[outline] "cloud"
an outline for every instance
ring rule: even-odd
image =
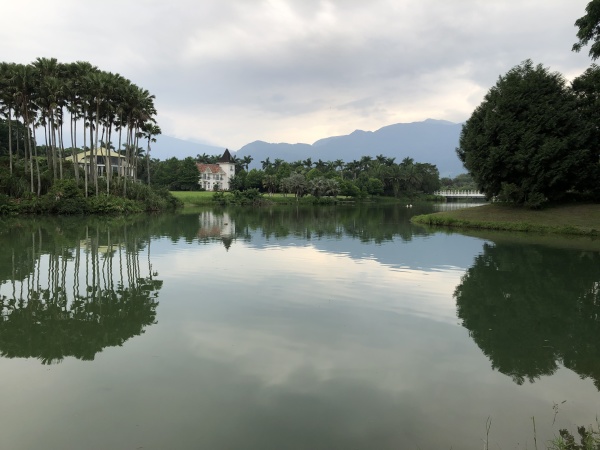
[[[436,0],[388,0],[335,2],[322,0],[208,0],[198,3],[191,0],[93,3],[62,0],[51,2],[36,1],[7,5],[0,21],[0,48],[6,60],[27,63],[39,56],[55,56],[62,61],[87,60],[103,69],[118,72],[155,94],[164,133],[236,148],[257,139],[294,142],[311,142],[331,134],[345,134],[357,128],[371,130],[400,121],[422,120],[429,117],[457,121],[465,120],[499,76],[528,57],[572,77],[583,71],[590,62],[585,53],[573,54],[570,49],[575,37],[574,21],[585,13],[586,0],[548,4],[542,0],[440,2]]]

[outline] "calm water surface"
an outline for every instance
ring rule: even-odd
[[[409,215],[431,211],[435,205],[407,208],[394,206],[201,210],[174,215],[127,218],[28,218],[0,221],[0,380],[0,449],[481,449],[486,441],[486,421],[490,420],[489,448],[534,448],[532,416],[535,420],[539,448],[563,427],[593,423],[600,410],[600,248],[599,242],[501,234],[471,235],[429,230],[409,224]]]

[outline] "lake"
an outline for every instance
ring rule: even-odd
[[[595,423],[600,406],[600,241],[534,235],[433,230],[410,224],[410,215],[430,212],[441,206],[428,204],[411,207],[371,205],[326,207],[214,208],[187,210],[179,214],[116,218],[3,218],[0,222],[0,356],[0,449],[482,449],[525,449],[542,448],[562,428]]]

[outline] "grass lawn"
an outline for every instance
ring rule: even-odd
[[[208,205],[212,204],[212,199],[214,192],[210,191],[170,191],[175,197],[183,202],[185,206],[189,206]]]
[[[422,224],[483,229],[522,231],[532,231],[552,233],[584,235],[600,235],[600,204],[574,204],[555,206],[540,210],[532,210],[505,204],[490,204],[486,205],[413,217],[413,222]]]
[[[214,192],[212,191],[170,191],[173,195],[184,203],[184,206],[189,207],[207,205],[213,204],[212,200]],[[288,194],[276,193],[272,195],[264,194],[264,200],[268,200],[274,203],[287,204],[295,203],[297,198],[292,194]],[[349,197],[339,196],[336,197],[337,201],[346,202],[355,200]],[[304,203],[308,201],[312,202],[312,196],[305,196],[299,200]],[[233,194],[226,193],[226,195],[231,195]]]

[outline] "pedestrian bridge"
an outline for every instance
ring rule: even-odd
[[[470,199],[485,200],[485,194],[482,193],[476,190],[442,190],[434,192],[434,195],[438,196],[442,196],[448,199]]]

